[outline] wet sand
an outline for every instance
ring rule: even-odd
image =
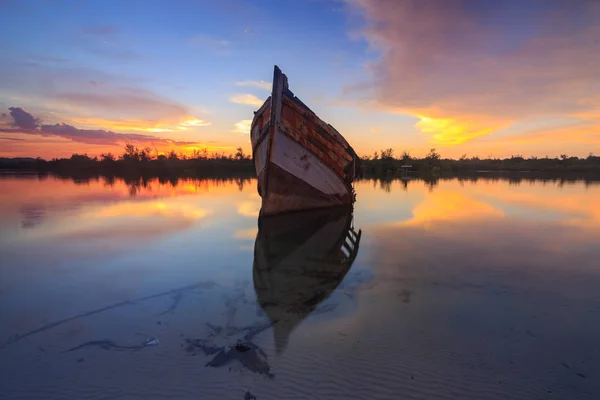
[[[519,285],[507,283],[520,276],[505,276],[506,282],[480,283],[478,277],[464,279],[435,272],[435,278],[409,268],[402,275],[388,274],[384,280],[364,274],[352,273],[324,304],[332,306],[325,312],[306,318],[293,332],[283,353],[277,354],[271,325],[257,306],[250,284],[231,290],[213,287],[208,294],[192,294],[167,316],[159,312],[169,305],[169,298],[157,298],[127,310],[125,307],[86,317],[78,321],[80,333],[73,333],[71,322],[13,343],[2,349],[2,377],[5,398],[15,399],[24,398],[210,398],[243,399],[247,390],[259,399],[302,398],[337,398],[480,399],[595,399],[600,391],[598,372],[600,350],[597,302],[590,303],[585,294],[558,297],[538,282],[518,279]],[[161,339],[158,345],[144,347],[143,342],[152,337]],[[577,282],[584,288],[592,284]]]
[[[148,256],[147,272],[130,281],[110,280],[114,286],[129,284],[136,290],[101,290],[101,296],[85,297],[83,291],[93,291],[95,285],[87,283],[75,298],[61,298],[61,281],[43,280],[50,290],[44,299],[52,313],[35,313],[45,305],[34,301],[39,288],[31,277],[31,292],[3,287],[3,297],[11,301],[11,309],[3,308],[0,343],[0,385],[3,399],[411,399],[554,399],[597,400],[600,396],[600,273],[597,224],[592,218],[578,226],[570,213],[564,225],[546,216],[538,220],[526,219],[509,209],[470,204],[461,218],[447,218],[451,211],[423,220],[423,206],[414,208],[412,220],[371,222],[358,205],[354,223],[363,230],[359,252],[348,269],[322,251],[328,238],[346,230],[343,217],[303,227],[304,239],[271,246],[277,241],[259,232],[249,239],[251,250],[227,259],[226,252],[211,244],[222,257],[197,261],[219,263],[214,269],[157,270]]]

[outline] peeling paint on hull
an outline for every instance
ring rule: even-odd
[[[261,215],[269,215],[287,212],[352,204],[354,197],[352,185],[358,167],[358,156],[344,138],[330,125],[324,122],[290,91],[287,84],[287,77],[275,66],[272,94],[255,114],[251,127],[251,138],[254,162],[258,178],[258,190],[262,200]]]

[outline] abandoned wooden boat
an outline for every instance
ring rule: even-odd
[[[274,338],[277,353],[282,353],[292,332],[308,315],[328,311],[320,304],[330,296],[342,281],[352,265],[358,253],[361,235],[361,231],[355,232],[352,211],[349,207],[323,209],[261,217],[254,250],[253,281],[258,302],[273,325]]]
[[[261,216],[286,212],[351,204],[355,199],[352,183],[360,169],[358,156],[342,135],[331,126],[323,121],[289,90],[287,78],[275,65],[272,91],[271,95],[254,115],[250,130],[253,159],[258,179],[258,191],[262,199]]]

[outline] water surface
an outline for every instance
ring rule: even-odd
[[[363,181],[356,183],[357,201],[353,215],[345,212],[312,213],[258,224],[259,201],[255,180],[188,180],[127,182],[103,179],[85,181],[33,176],[0,176],[0,385],[3,399],[57,398],[74,399],[244,399],[251,395],[263,399],[600,399],[600,185],[581,182],[488,179],[423,181]]]

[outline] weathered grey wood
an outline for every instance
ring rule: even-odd
[[[269,130],[269,136],[267,139],[269,142],[267,152],[267,161],[270,162],[273,155],[273,143],[274,137],[279,125],[281,118],[282,97],[284,88],[284,76],[279,68],[275,65],[274,70],[274,74],[271,98],[271,114]],[[269,186],[269,174],[268,163],[265,172],[265,196],[269,195],[268,184]],[[285,82],[286,86],[287,82]]]
[[[271,162],[279,166],[285,170],[303,180],[312,186],[324,193],[332,195],[336,194],[341,195],[347,194],[347,189],[344,183],[336,173],[323,164],[321,160],[299,144],[280,132],[276,132],[273,146],[274,152]]]

